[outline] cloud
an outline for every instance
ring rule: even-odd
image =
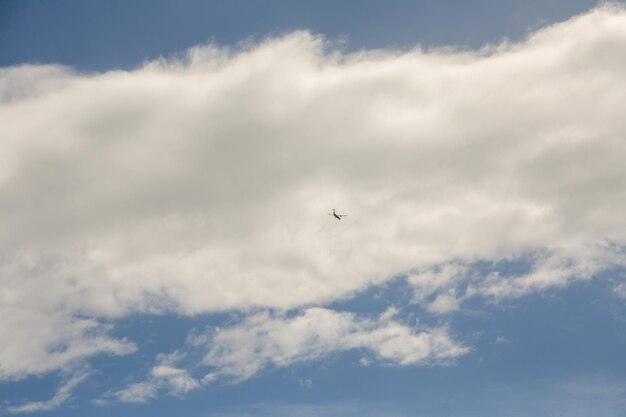
[[[0,306],[0,316],[4,318],[0,322],[0,334],[5,342],[0,347],[0,379],[16,379],[31,374],[39,374],[60,369],[65,369],[86,357],[98,354],[123,355],[134,352],[137,348],[134,344],[124,340],[111,338],[108,334],[112,327],[90,318],[72,316],[67,313],[43,308],[39,309],[36,300],[53,294],[40,293],[34,288],[34,293],[24,295],[32,305],[30,310],[21,306],[4,305]],[[29,285],[19,285],[25,290]],[[43,306],[51,304],[44,301]],[[5,294],[10,292],[5,289]]]
[[[152,369],[151,374],[156,380],[163,380],[167,385],[171,394],[176,395],[181,395],[195,389],[199,388],[200,384],[188,374],[185,370],[168,366],[161,365]]]
[[[542,292],[547,289],[565,287],[574,281],[589,280],[601,272],[624,265],[624,249],[620,246],[605,243],[589,247],[572,247],[555,249],[550,251],[542,251],[501,259],[497,262],[470,262],[464,263],[457,260],[410,273],[407,277],[407,282],[413,287],[414,293],[413,302],[424,306],[427,311],[434,314],[444,314],[457,310],[467,299],[479,297],[495,302],[510,298],[518,298],[530,293]],[[614,293],[619,296],[622,283],[614,285]]]
[[[126,388],[116,393],[117,398],[122,402],[133,403],[145,403],[152,399],[157,398],[157,389],[156,384],[151,381],[149,382],[145,382],[135,383],[130,385]]]
[[[149,377],[146,381],[131,384],[126,388],[115,393],[118,400],[129,403],[145,403],[153,399],[157,398],[159,391],[166,391],[168,395],[181,396],[190,391],[200,388],[200,383],[189,375],[188,371],[174,366],[179,361],[185,357],[179,352],[175,352],[169,355],[161,354],[157,356],[158,364],[151,369]]]
[[[626,283],[619,283],[614,286],[613,291],[617,296],[623,299],[625,299],[626,297]]]
[[[215,330],[208,334],[196,335],[190,339],[193,345],[207,348],[202,364],[214,368],[209,375],[211,380],[220,377],[228,377],[237,380],[245,380],[269,365],[284,367],[294,363],[314,361],[336,352],[358,349],[366,350],[375,356],[378,360],[403,366],[434,363],[445,363],[468,352],[467,348],[452,339],[445,328],[415,329],[395,321],[387,312],[376,320],[358,318],[354,315],[321,308],[310,308],[293,317],[265,312],[248,317],[240,324]]]
[[[0,316],[0,338],[12,342],[0,346],[0,379],[10,379],[61,369],[69,363],[102,353],[125,354],[136,348],[131,343],[111,337],[106,324],[133,312],[193,314],[259,308],[287,309],[328,303],[403,274],[413,275],[448,263],[464,267],[477,261],[496,262],[529,253],[541,253],[530,274],[511,278],[493,275],[435,285],[427,300],[431,312],[444,313],[459,306],[467,296],[481,296],[497,301],[591,277],[625,261],[620,249],[626,244],[624,139],[626,12],[619,6],[602,6],[584,15],[538,31],[521,43],[473,51],[366,51],[345,55],[320,37],[303,31],[236,49],[207,46],[192,48],[184,58],[151,62],[132,71],[80,74],[55,65],[6,68],[0,71],[0,123],[4,128],[0,147]],[[387,359],[402,362],[404,352],[384,350],[376,341],[362,342]],[[333,207],[349,213],[340,223],[325,215]]]
[[[78,385],[86,379],[89,375],[88,371],[83,370],[74,374],[58,388],[55,394],[50,400],[44,401],[31,402],[20,406],[12,406],[7,408],[8,413],[26,413],[42,411],[49,411],[57,408],[70,399],[72,394],[76,387]]]

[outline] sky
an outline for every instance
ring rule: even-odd
[[[320,416],[435,417],[626,416],[626,164],[626,118],[626,4],[618,2],[574,1],[221,2],[119,1],[97,2],[8,0],[0,5],[0,415],[91,416],[316,417]],[[347,214],[339,220],[328,213]]]

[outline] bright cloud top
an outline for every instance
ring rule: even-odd
[[[479,52],[435,51],[367,51],[347,55],[334,50],[319,37],[299,32],[234,51],[211,46],[194,48],[183,59],[152,62],[134,71],[83,75],[55,66],[24,66],[0,70],[0,123],[4,132],[0,147],[0,228],[0,339],[12,341],[0,345],[0,379],[9,379],[59,369],[75,360],[101,353],[124,354],[136,349],[131,341],[111,339],[104,323],[136,311],[157,313],[170,310],[186,314],[256,308],[287,309],[326,303],[405,273],[416,286],[416,302],[427,300],[427,309],[438,315],[456,309],[466,297],[479,296],[500,299],[592,277],[606,268],[624,264],[626,189],[626,120],[622,115],[626,104],[626,12],[617,6],[607,6],[540,31],[522,43],[489,48]],[[498,261],[530,253],[542,253],[529,275],[512,279],[494,274],[465,282],[462,272],[434,278],[448,264],[460,270],[478,260]],[[232,352],[224,357],[207,356],[206,363],[243,377],[269,360],[268,351],[231,366],[239,351],[235,341],[218,335],[214,342]],[[379,356],[401,363],[425,350],[402,354],[375,341],[365,342]],[[307,349],[280,345],[274,364],[313,354]],[[351,215],[339,222],[324,214],[334,207]],[[333,349],[359,345],[351,334]],[[273,325],[284,319],[253,315],[251,327],[262,317]],[[404,334],[421,346],[421,334]],[[331,319],[348,320],[337,313],[325,312]]]

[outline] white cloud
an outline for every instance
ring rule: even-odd
[[[456,288],[467,280],[468,268],[457,263],[451,263],[444,265],[440,265],[421,271],[410,274],[407,278],[414,290],[414,302],[426,305],[426,310],[434,314],[444,314],[458,309],[463,299],[456,296]]]
[[[283,367],[296,363],[318,360],[332,353],[354,349],[364,349],[372,353],[379,360],[404,366],[439,362],[444,363],[468,352],[467,348],[452,339],[445,328],[415,329],[393,320],[386,311],[377,320],[361,319],[350,313],[343,313],[321,308],[309,308],[299,315],[292,317],[281,314],[259,313],[249,317],[240,324],[215,330],[209,334],[197,335],[191,338],[191,343],[200,347],[205,346],[208,350],[202,363],[213,368],[211,379],[222,376],[242,380],[249,378],[268,365]]]
[[[613,291],[617,296],[621,298],[626,299],[626,283],[622,283],[624,282],[616,284],[613,288]]]
[[[200,388],[200,383],[191,376],[187,370],[176,367],[175,364],[185,357],[183,353],[175,352],[169,355],[161,354],[157,356],[158,364],[151,369],[149,376],[145,381],[131,384],[126,388],[115,393],[116,398],[122,402],[135,403],[145,403],[153,399],[157,398],[159,391],[165,391],[168,395],[181,396],[190,391]]]
[[[436,314],[444,314],[457,309],[460,305],[461,300],[458,299],[453,292],[450,293],[437,295],[436,298],[425,308],[430,312]]]
[[[50,311],[44,308],[39,311],[35,303],[30,310],[16,306],[0,306],[0,339],[6,342],[0,345],[0,379],[15,379],[31,374],[37,374],[66,368],[86,357],[98,354],[122,355],[134,352],[137,346],[126,341],[113,339],[108,334],[110,327],[92,319],[76,317],[61,311]],[[37,298],[46,296],[46,294],[26,295],[33,301]]]
[[[476,52],[368,51],[347,55],[329,49],[320,38],[301,31],[236,52],[211,46],[192,49],[185,60],[152,62],[136,70],[83,75],[55,66],[23,66],[0,71],[0,206],[4,215],[0,218],[0,339],[12,342],[0,345],[0,380],[59,369],[75,360],[102,353],[124,354],[135,349],[128,341],[111,339],[102,323],[136,311],[193,314],[231,309],[292,308],[325,303],[402,274],[448,264],[468,265],[479,259],[495,262],[528,253],[547,253],[528,275],[506,279],[494,275],[468,283],[467,295],[452,283],[425,283],[431,311],[441,313],[459,306],[465,296],[487,296],[495,301],[587,278],[610,266],[624,263],[624,256],[612,248],[626,245],[626,168],[625,76],[626,12],[618,6],[603,6],[585,15],[539,31],[522,43]],[[351,215],[338,223],[324,214],[333,206]]]
[[[145,403],[152,399],[157,398],[157,389],[156,385],[151,381],[145,382],[135,383],[130,385],[126,388],[116,393],[117,398],[122,402],[133,403]]]
[[[167,386],[169,392],[173,395],[181,395],[200,387],[200,384],[188,374],[187,370],[162,365],[153,368],[150,375],[158,381],[163,381]]]
[[[42,411],[49,411],[57,408],[67,401],[71,399],[72,394],[76,387],[89,376],[89,371],[82,370],[75,373],[57,389],[56,393],[50,400],[44,401],[31,402],[20,406],[12,406],[7,408],[8,413],[26,413]]]
[[[444,314],[458,309],[464,301],[473,297],[481,297],[496,302],[509,298],[517,298],[533,292],[541,292],[547,289],[565,287],[574,281],[589,280],[602,271],[618,265],[624,266],[623,248],[612,244],[603,243],[590,247],[570,247],[521,255],[507,259],[503,257],[504,262],[526,264],[528,271],[501,271],[502,266],[494,265],[485,265],[461,264],[457,261],[447,264],[434,266],[408,275],[407,280],[414,290],[413,302],[424,305],[427,311],[434,314]],[[614,292],[619,296],[620,283],[615,285]]]

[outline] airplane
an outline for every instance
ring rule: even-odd
[[[334,209],[333,208],[332,213],[328,213],[326,214],[334,216],[337,220],[341,220],[341,218],[347,216],[346,214],[338,214],[336,213],[336,209]]]

